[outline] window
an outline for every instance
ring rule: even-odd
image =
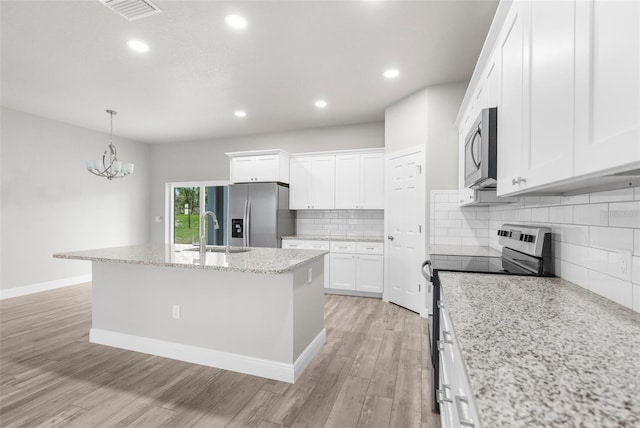
[[[224,183],[212,182],[191,182],[187,183],[167,183],[167,225],[166,242],[178,244],[199,244],[200,234],[200,215],[207,211],[214,212],[218,221],[219,229],[214,229],[212,217],[207,216],[204,233],[207,238],[207,245],[226,245],[227,226],[228,185]]]

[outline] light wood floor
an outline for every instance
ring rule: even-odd
[[[369,427],[440,427],[439,417],[430,411],[430,395],[429,346],[426,320],[411,312],[377,299],[327,295],[325,301],[327,343],[294,385],[89,343],[88,332],[91,325],[91,288],[89,283],[42,293],[0,301],[0,427],[32,427],[59,426],[84,428],[102,426],[173,427]]]

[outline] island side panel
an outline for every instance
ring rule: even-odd
[[[295,362],[314,340],[319,340],[318,336],[324,331],[324,257],[312,262],[304,265],[294,271],[294,322],[293,320],[294,332],[293,358]],[[311,281],[309,281],[309,270],[311,270]],[[321,339],[324,344],[324,334]]]
[[[250,273],[113,263],[93,262],[93,328],[103,330],[154,339],[289,364],[293,363],[293,272],[271,275]],[[173,319],[173,305],[180,305],[180,319]]]

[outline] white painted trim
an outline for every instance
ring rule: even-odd
[[[298,380],[298,379],[305,369],[308,366],[315,356],[320,350],[326,341],[326,329],[323,328],[322,330],[299,356],[294,363],[294,374],[293,383]]]
[[[374,147],[372,148],[353,149],[339,150],[326,151],[314,152],[306,152],[294,153],[290,154],[291,159],[292,158],[303,156],[305,157],[310,156],[323,156],[332,155],[355,154],[363,154],[380,153],[384,153],[385,147]]]
[[[66,278],[50,281],[5,289],[0,289],[0,300],[32,294],[45,291],[79,284],[89,282],[91,282],[92,278],[91,273],[90,274],[84,275]]]
[[[99,329],[90,328],[90,342],[163,357],[191,363],[268,378],[293,384],[323,345],[326,339],[326,329],[322,330],[306,349],[302,353],[295,363],[291,364],[205,348],[182,344]]]

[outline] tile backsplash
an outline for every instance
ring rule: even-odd
[[[431,191],[431,244],[487,245],[500,249],[496,232],[503,223],[540,224],[552,228],[553,247],[556,275],[630,308],[640,312],[640,187],[567,196],[522,197],[515,203],[485,207],[467,207],[461,208],[457,206],[457,191]]]
[[[327,235],[331,236],[366,237],[382,237],[384,233],[384,210],[299,210],[297,213],[297,235]]]

